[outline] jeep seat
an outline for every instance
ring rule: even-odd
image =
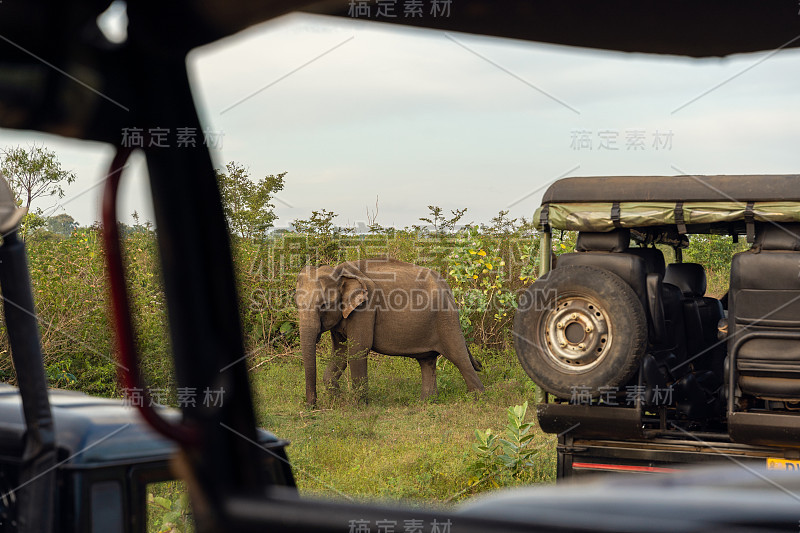
[[[645,262],[645,266],[647,273],[656,273],[663,277],[665,273],[665,261],[663,253],[657,248],[649,248],[643,247],[641,248],[630,248],[626,250],[626,252],[641,257]]]
[[[663,253],[657,248],[631,248],[626,252],[644,258],[647,274],[658,274],[665,324],[665,331],[664,338],[657,340],[655,348],[658,350],[671,352],[676,357],[668,362],[668,366],[673,367],[685,360],[686,353],[685,338],[685,332],[682,303],[682,294],[680,289],[672,284],[665,278],[666,266]],[[650,283],[653,284],[652,277]]]
[[[735,255],[732,262],[729,298],[729,352],[734,369],[738,374],[738,384],[742,392],[762,399],[796,401],[800,399],[800,295],[800,223],[782,225],[764,224],[757,227],[753,249]]]
[[[687,337],[687,349],[690,357],[698,356],[695,365],[712,369],[721,377],[724,349],[721,345],[716,349],[718,344],[717,335],[719,321],[723,318],[724,314],[721,302],[717,298],[706,297],[707,281],[705,270],[702,265],[695,263],[672,263],[666,267],[664,282],[677,287],[681,293]],[[704,366],[703,362],[711,360],[713,356],[716,363]]]
[[[590,266],[607,270],[617,275],[631,286],[639,298],[645,310],[647,310],[646,267],[645,261],[640,257],[628,253],[630,237],[630,232],[626,228],[603,233],[597,232],[579,232],[576,243],[575,252],[559,255],[556,268],[560,268],[568,266]]]

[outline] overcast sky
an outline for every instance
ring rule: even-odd
[[[448,210],[468,207],[464,222],[487,223],[500,209],[510,209],[513,216],[531,216],[547,183],[563,175],[636,175],[794,173],[800,171],[796,131],[800,118],[800,52],[791,50],[707,60],[594,51],[428,30],[406,29],[362,21],[292,14],[193,52],[189,61],[204,127],[222,134],[221,147],[212,152],[218,168],[232,160],[249,168],[253,178],[286,171],[286,186],[276,202],[279,228],[322,208],[339,213],[338,224],[350,226],[366,219],[366,207],[379,206],[378,223],[402,227],[416,223],[432,203]],[[37,205],[48,214],[68,213],[85,226],[98,218],[99,183],[108,165],[112,150],[103,145],[0,129],[0,146],[39,142],[56,151],[64,167],[78,174],[61,205],[44,198]],[[138,156],[124,180],[122,212],[151,217],[143,160]]]

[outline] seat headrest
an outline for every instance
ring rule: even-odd
[[[579,232],[577,238],[575,250],[579,252],[595,251],[618,252],[622,252],[628,249],[630,238],[630,231],[627,229],[619,229],[608,232]]]
[[[632,254],[641,257],[645,262],[646,268],[648,273],[656,273],[663,276],[665,272],[665,261],[663,253],[658,248],[629,248],[626,253]]]
[[[756,227],[755,246],[762,250],[779,250],[800,251],[800,224],[794,223],[783,224],[779,223],[775,224],[766,223],[760,224]]]
[[[707,282],[705,270],[702,265],[695,263],[672,263],[667,266],[663,281],[676,286],[681,290],[683,294],[696,297],[700,297],[704,296],[707,288]]]

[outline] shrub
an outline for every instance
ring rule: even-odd
[[[117,368],[109,321],[106,278],[99,229],[94,227],[77,229],[71,236],[54,238],[50,232],[42,231],[30,236],[26,242],[32,288],[39,322],[43,357],[47,376],[52,386],[79,389],[89,393],[107,396],[119,395],[116,378]],[[130,293],[142,365],[151,386],[165,388],[172,383],[172,370],[165,325],[165,309],[158,272],[156,244],[153,232],[140,227],[123,235]],[[0,371],[8,381],[15,381],[10,358],[4,358]],[[0,338],[0,351],[8,352],[8,338],[4,333]]]
[[[472,468],[474,475],[470,481],[471,487],[478,488],[487,486],[496,488],[528,481],[531,473],[531,468],[535,466],[533,460],[539,451],[533,444],[533,440],[536,435],[533,423],[524,422],[528,406],[527,402],[507,409],[508,423],[502,435],[495,434],[491,429],[475,431],[476,441],[472,446],[477,456]]]

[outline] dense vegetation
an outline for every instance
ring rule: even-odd
[[[322,223],[315,213],[309,221],[297,221],[298,227],[306,223],[307,232],[276,232],[257,239],[233,236],[233,246],[247,349],[255,365],[277,355],[292,354],[297,342],[296,311],[293,298],[297,272],[305,264],[334,264],[346,260],[386,255],[433,268],[447,277],[461,306],[463,327],[469,341],[482,347],[504,350],[511,348],[510,329],[517,292],[535,278],[537,241],[514,221],[505,220],[506,227],[468,228],[456,233],[431,233],[414,228],[359,235],[331,225],[332,213],[322,211]],[[109,395],[118,393],[114,378],[113,347],[109,331],[100,227],[80,228],[48,220],[48,225],[28,235],[27,242],[33,288],[42,325],[42,341],[47,369],[58,385],[78,387],[91,393]],[[153,386],[169,387],[169,349],[164,320],[164,304],[158,272],[157,248],[153,229],[137,224],[123,228],[128,274],[139,336],[139,347]],[[7,360],[1,371],[11,375]],[[59,233],[46,228],[67,228]]]

